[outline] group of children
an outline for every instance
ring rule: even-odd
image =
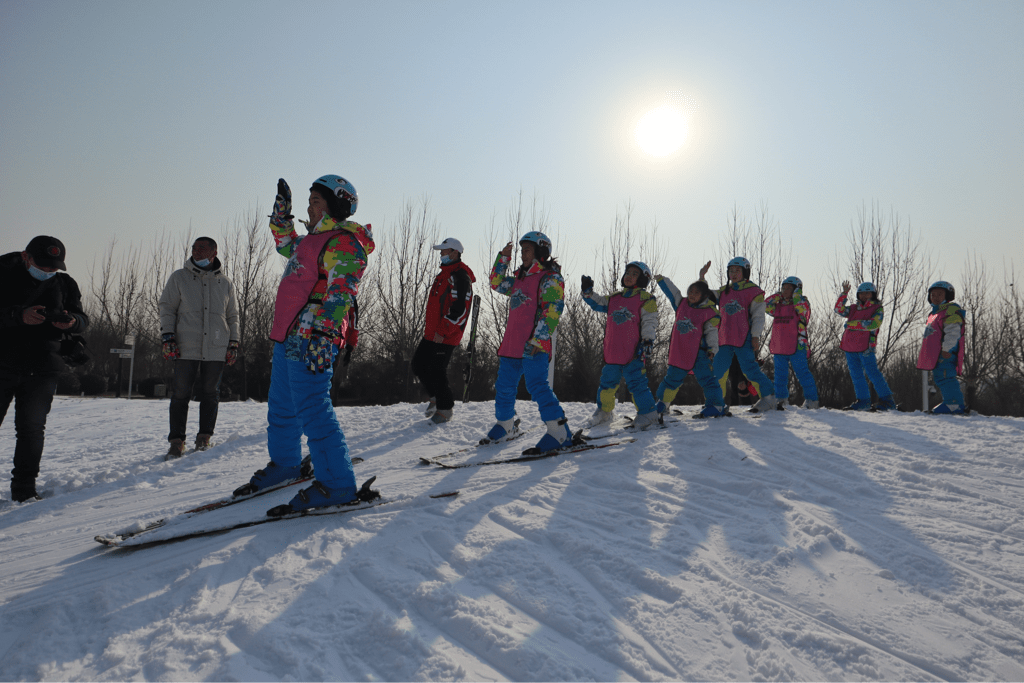
[[[819,408],[818,390],[809,367],[808,327],[811,311],[799,277],[786,277],[779,291],[769,296],[750,279],[751,263],[741,256],[727,263],[728,283],[713,292],[706,281],[709,261],[684,294],[668,277],[652,274],[650,268],[640,260],[628,263],[620,283],[621,289],[606,296],[595,293],[593,278],[582,276],[581,295],[592,310],[606,315],[603,367],[590,428],[609,422],[614,418],[615,393],[624,378],[638,412],[632,426],[643,430],[660,421],[691,372],[704,392],[705,404],[695,419],[731,415],[724,397],[734,358],[758,399],[750,412],[783,409],[788,400],[790,367],[804,391],[804,408]],[[571,445],[571,434],[563,411],[548,381],[551,340],[564,304],[564,282],[556,261],[551,256],[551,240],[541,232],[530,232],[521,239],[522,265],[514,274],[507,273],[513,244],[507,244],[492,267],[490,285],[494,290],[511,298],[508,322],[498,354],[500,358],[496,395],[496,423],[481,443],[506,440],[520,433],[515,413],[515,394],[522,375],[548,429],[532,452],[544,452]],[[857,399],[844,410],[894,410],[898,406],[876,362],[875,347],[885,311],[872,282],[859,284],[854,301],[847,301],[851,283],[846,282],[833,310],[846,319],[840,347],[844,351]],[[928,296],[932,309],[927,321],[917,367],[932,372],[944,401],[932,409],[932,413],[963,414],[967,411],[957,377],[963,366],[964,311],[955,303],[955,288],[943,280],[929,286]],[[656,281],[675,311],[670,339],[667,374],[653,396],[648,386],[645,363],[653,348],[658,325],[658,303],[647,287]],[[769,346],[775,369],[774,384],[756,362],[766,315],[774,318]],[[868,382],[873,385],[879,401],[872,405]]]

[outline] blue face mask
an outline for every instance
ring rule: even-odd
[[[446,255],[442,255],[440,260],[442,265],[445,266],[445,265],[449,265],[455,262],[450,256]]]
[[[31,276],[37,280],[42,281],[48,280],[57,274],[57,271],[49,272],[43,271],[35,266],[29,265],[28,270]]]
[[[202,268],[208,267],[207,266],[211,263],[210,259],[206,259],[198,260],[193,259],[194,263],[198,266]]]

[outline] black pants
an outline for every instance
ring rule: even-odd
[[[16,442],[14,454],[14,467],[12,471],[11,490],[15,499],[22,499],[35,494],[35,481],[39,472],[44,443],[44,433],[47,416],[50,410],[57,383],[57,377],[53,375],[29,374],[14,376],[3,376],[0,380],[0,425],[13,399],[15,406],[15,420]]]
[[[167,439],[185,439],[189,402],[194,395],[198,396],[200,405],[199,433],[213,435],[218,412],[219,388],[225,361],[207,361],[176,359],[174,363],[174,373],[170,406],[170,432]],[[198,387],[196,380],[198,375]]]
[[[412,360],[412,369],[422,384],[428,395],[436,398],[438,410],[451,410],[454,405],[454,399],[448,380],[447,371],[455,346],[438,343],[424,339],[419,344]]]

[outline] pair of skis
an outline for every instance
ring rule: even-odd
[[[432,465],[446,469],[457,469],[473,467],[509,464],[528,462],[592,450],[607,448],[633,442],[637,439],[633,437],[620,438],[613,441],[605,442],[604,440],[619,436],[615,435],[596,437],[584,436],[581,429],[573,435],[571,446],[541,453],[526,453],[512,457],[471,462],[447,463],[443,459],[481,446],[463,449],[432,458],[420,458],[420,464]],[[506,441],[493,445],[502,445]]]

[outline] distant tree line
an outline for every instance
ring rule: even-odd
[[[844,321],[831,311],[844,280],[873,282],[885,307],[885,321],[878,335],[878,363],[904,410],[921,408],[921,373],[915,366],[927,310],[927,286],[935,279],[952,280],[967,317],[967,352],[963,375],[968,405],[984,414],[1024,416],[1024,297],[1012,266],[997,279],[976,256],[969,256],[958,278],[934,272],[927,248],[897,212],[872,205],[862,207],[818,283],[804,282],[804,292],[811,299],[810,362],[823,407],[841,407],[853,401],[853,390],[839,342]],[[395,218],[373,229],[376,245],[360,289],[360,342],[347,367],[337,362],[332,396],[336,405],[390,404],[425,400],[409,365],[423,332],[427,296],[439,263],[432,246],[446,236],[427,199],[407,201]],[[110,243],[82,285],[91,325],[86,335],[92,355],[91,363],[61,376],[58,392],[90,395],[128,391],[128,362],[108,350],[125,347],[125,337],[135,336],[134,391],[151,397],[159,385],[170,385],[172,362],[162,359],[157,301],[170,273],[184,264],[197,233],[191,228],[179,234],[158,233],[148,245]],[[532,229],[551,235],[566,281],[565,308],[557,333],[554,389],[562,401],[594,401],[603,362],[604,317],[588,309],[580,295],[580,274],[592,275],[601,293],[615,292],[628,262],[639,259],[683,288],[697,278],[700,262],[676,272],[665,260],[667,246],[657,224],[637,225],[630,203],[616,213],[600,244],[567,245],[551,227],[543,204],[516,194],[502,219],[494,216],[484,233],[489,255]],[[257,206],[239,215],[218,237],[218,255],[237,292],[240,315],[240,360],[224,370],[222,398],[265,401],[269,390],[272,343],[268,338],[276,289],[285,259],[275,254],[264,211]],[[714,246],[709,283],[714,289],[725,282],[725,263],[735,255],[745,256],[752,264],[751,280],[771,295],[791,272],[792,248],[785,243],[780,226],[762,202],[750,219],[734,207]],[[498,368],[496,352],[503,333],[508,299],[491,293],[487,283],[491,262],[470,263],[477,277],[475,292],[481,296],[477,359],[469,400],[491,401]],[[659,336],[647,370],[652,391],[665,375],[673,310],[653,282],[661,313]],[[461,396],[466,356],[464,346],[456,350],[451,365],[452,387]],[[704,402],[699,387],[689,378],[675,401],[684,405]],[[772,358],[767,349],[771,318],[762,337],[760,361],[766,373],[773,377]],[[803,401],[802,389],[793,382],[790,399],[795,405]],[[581,263],[582,258],[594,258],[596,269]],[[630,400],[623,386],[619,399]]]

